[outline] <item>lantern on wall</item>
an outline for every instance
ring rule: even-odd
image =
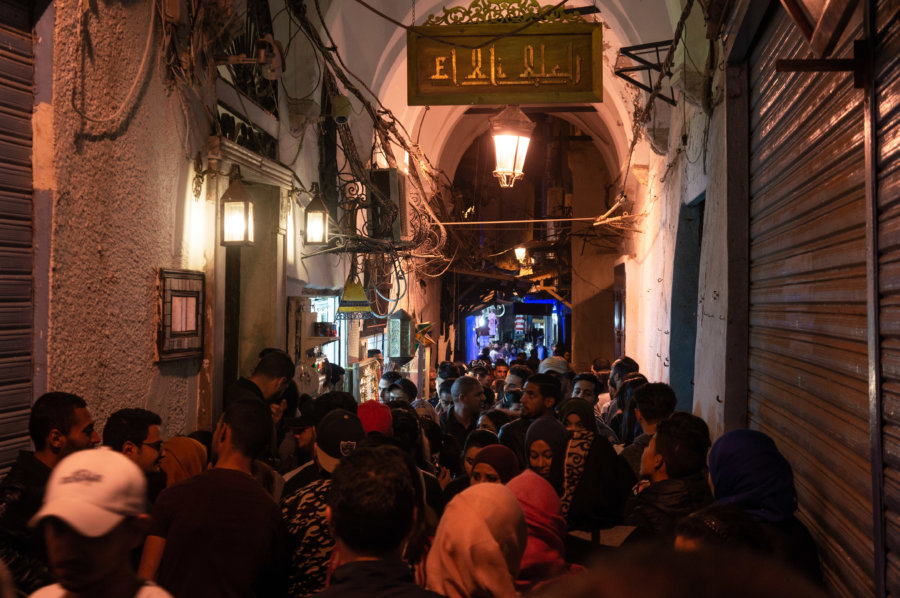
[[[523,176],[523,168],[531,135],[535,125],[516,105],[509,105],[491,120],[491,132],[495,146],[496,168],[492,173],[498,178],[501,188],[511,188],[517,180]]]
[[[388,357],[392,362],[401,367],[413,359],[414,355],[415,333],[415,328],[412,317],[403,309],[397,309],[388,319],[387,327],[388,337]]]
[[[313,183],[311,191],[312,199],[305,209],[305,221],[304,240],[306,245],[322,245],[328,243],[329,213],[327,207],[321,197],[317,183]]]
[[[239,169],[235,166],[230,174],[231,180],[230,185],[221,198],[222,209],[221,218],[221,246],[254,246],[254,205],[252,197],[241,181]]]
[[[520,263],[524,261],[527,255],[527,249],[523,246],[519,246],[514,249],[515,257]]]

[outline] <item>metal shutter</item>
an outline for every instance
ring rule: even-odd
[[[801,507],[800,516],[816,538],[828,584],[838,596],[867,596],[874,592],[867,356],[865,209],[862,91],[854,89],[850,73],[775,73],[775,60],[783,58],[809,58],[809,48],[780,7],[765,27],[750,57],[750,245],[749,424],[772,436],[793,467]],[[849,56],[850,47],[837,49],[835,56]]]
[[[20,449],[29,447],[27,425],[32,396],[33,297],[32,292],[33,261],[32,244],[32,131],[31,118],[33,106],[33,44],[27,21],[22,19],[28,12],[23,9],[14,10],[6,4],[0,4],[0,67],[0,478],[4,475]]]
[[[875,25],[879,28],[875,80],[877,115],[876,133],[878,144],[876,161],[879,235],[877,239],[880,289],[880,328],[883,416],[882,424],[886,560],[885,566],[887,595],[900,596],[900,5],[896,2],[883,2]]]

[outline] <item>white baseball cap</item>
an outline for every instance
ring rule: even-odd
[[[88,537],[99,537],[108,533],[127,516],[136,516],[146,512],[146,500],[147,484],[145,475],[138,466],[125,456],[107,447],[77,451],[61,460],[53,470],[49,479],[42,507],[29,523],[33,526],[47,517],[56,517],[66,522],[81,534]]]
[[[540,362],[538,370],[540,374],[551,372],[562,375],[565,375],[569,370],[568,364],[562,357],[552,356],[546,358]]]

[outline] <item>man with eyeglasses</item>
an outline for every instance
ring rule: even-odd
[[[160,471],[160,462],[162,455],[161,418],[155,413],[145,409],[135,408],[126,408],[115,412],[109,416],[103,431],[103,445],[123,454],[140,467],[146,476]]]

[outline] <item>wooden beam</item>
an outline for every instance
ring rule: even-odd
[[[818,56],[824,57],[830,54],[844,32],[847,24],[856,7],[857,0],[828,0],[812,34],[811,45]]]
[[[807,41],[811,42],[814,30],[812,23],[809,21],[801,3],[796,0],[780,0],[786,11],[799,29]]]

